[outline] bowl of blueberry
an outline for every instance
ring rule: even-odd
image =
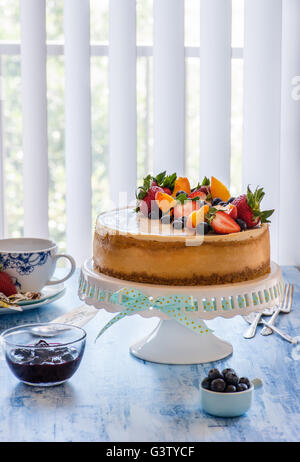
[[[6,361],[10,369],[19,380],[29,385],[38,386],[52,386],[61,384],[71,378],[78,368],[81,362],[85,348],[86,338],[86,333],[82,328],[67,324],[51,323],[41,323],[37,324],[30,324],[19,326],[6,330],[1,334],[0,338]]]
[[[259,379],[254,379],[250,381],[247,377],[239,377],[233,368],[226,368],[221,372],[216,368],[214,368],[208,371],[208,375],[202,380],[200,389],[201,395],[201,402],[203,410],[209,414],[221,417],[236,417],[242,415],[250,408],[254,389],[258,388],[262,386],[262,381]]]

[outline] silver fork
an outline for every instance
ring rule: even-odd
[[[260,333],[265,336],[273,333],[273,331],[270,326],[274,326],[275,322],[277,318],[280,313],[284,313],[286,314],[290,313],[292,305],[294,289],[294,285],[292,284],[288,284],[287,288],[287,292],[285,289],[284,295],[284,299],[283,297],[282,303],[274,312],[271,318],[263,328]]]

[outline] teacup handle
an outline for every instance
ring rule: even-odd
[[[65,254],[57,254],[53,256],[53,259],[56,265],[56,261],[60,258],[65,258],[69,260],[71,264],[71,267],[69,272],[66,276],[59,280],[51,280],[46,283],[46,285],[55,285],[63,282],[70,278],[73,274],[76,268],[76,264],[74,259],[71,255]]]

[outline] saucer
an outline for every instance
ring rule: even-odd
[[[22,311],[17,311],[13,309],[5,308],[0,308],[0,315],[15,313],[21,313],[25,311],[37,308],[41,306],[49,304],[54,302],[61,298],[65,294],[66,290],[63,283],[52,286],[46,287],[41,291],[43,297],[38,300],[30,301],[23,301],[18,304],[22,309]]]
[[[55,297],[57,295],[64,290],[64,286],[63,282],[58,284],[49,286],[45,286],[40,292],[41,292],[41,298],[34,300],[26,300],[18,302],[18,305],[24,307],[22,306],[26,306],[43,302],[47,299]]]

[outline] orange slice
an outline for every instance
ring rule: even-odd
[[[220,181],[214,177],[212,175],[211,180],[211,186],[210,186],[212,198],[219,198],[223,201],[227,202],[228,200],[231,196],[229,191],[225,185]]]
[[[187,227],[192,228],[196,228],[198,224],[203,222],[206,220],[205,217],[209,209],[209,205],[207,204],[206,204],[203,206],[198,210],[194,211],[188,216],[187,223]]]
[[[164,213],[166,213],[177,204],[176,200],[171,196],[169,194],[158,191],[155,196],[155,199],[159,207],[162,211]]]
[[[187,195],[190,195],[191,192],[190,183],[187,177],[180,177],[175,180],[175,181],[173,193],[173,197],[176,197],[176,193],[180,191],[182,191],[186,192]]]

